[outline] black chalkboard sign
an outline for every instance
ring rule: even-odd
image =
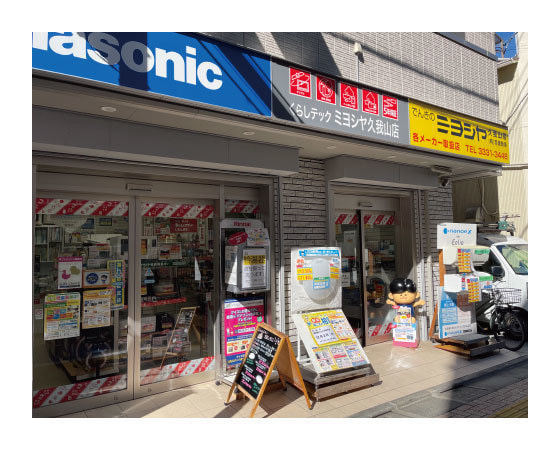
[[[262,387],[272,370],[272,364],[279,347],[282,337],[277,335],[265,328],[260,327],[257,331],[236,378],[235,382],[240,386],[252,397],[256,400],[258,397]]]
[[[240,392],[256,401],[249,417],[253,417],[265,390],[272,372],[276,368],[283,386],[285,390],[287,382],[303,392],[308,406],[311,410],[309,398],[288,336],[268,325],[261,323],[256,327],[243,360],[239,368],[231,387],[225,404],[227,405],[236,385]]]

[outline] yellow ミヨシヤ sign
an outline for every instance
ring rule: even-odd
[[[410,136],[410,144],[414,146],[464,156],[482,159],[505,164],[509,164],[509,153],[508,132],[507,128],[492,125],[454,114],[432,106],[410,101],[409,106]]]

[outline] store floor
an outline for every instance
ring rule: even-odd
[[[310,411],[301,392],[289,386],[287,391],[279,390],[265,393],[255,415],[259,418],[345,418],[365,410],[428,388],[459,379],[464,379],[529,357],[527,344],[518,352],[503,350],[484,357],[469,359],[465,357],[436,348],[429,342],[423,342],[418,349],[395,347],[390,342],[364,348],[375,370],[380,376],[380,381],[377,385],[329,398],[313,404]],[[230,400],[228,406],[224,406],[230,387],[224,384],[217,386],[213,381],[148,397],[68,415],[61,417],[102,418],[120,417],[125,418],[230,418],[248,418],[254,402],[244,400]]]

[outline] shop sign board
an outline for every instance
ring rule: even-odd
[[[337,309],[297,314],[292,314],[292,318],[316,372],[321,373],[343,369],[359,367],[370,363],[342,310]]]
[[[321,128],[329,131],[350,134],[392,144],[409,145],[409,135],[408,114],[398,113],[409,110],[407,100],[370,90],[307,71],[274,62],[271,63],[273,92],[272,105],[272,114],[274,118],[285,120],[298,124]]]
[[[477,228],[476,224],[454,223],[442,223],[437,225],[437,249],[443,249],[447,247],[465,247],[476,246],[477,234]]]
[[[49,294],[45,296],[44,313],[44,340],[51,340],[75,337],[80,336],[80,314],[81,300],[80,293],[76,292],[71,292],[63,294]]]
[[[483,122],[421,103],[409,101],[410,146],[461,156],[475,158],[502,164],[509,164],[509,153],[508,128]]]
[[[308,408],[311,409],[311,404],[308,397],[306,388],[288,336],[270,326],[260,322],[256,327],[234,379],[226,400],[227,405],[235,388],[255,402],[249,417],[253,417],[265,391],[270,377],[275,368],[285,389],[287,381],[304,394]]]
[[[263,322],[264,318],[264,298],[260,297],[251,297],[242,299],[226,299],[224,303],[224,329],[226,364],[226,369],[228,370],[238,366],[241,362],[257,325]]]
[[[257,399],[266,378],[269,376],[272,369],[272,364],[283,338],[267,328],[259,327],[258,332],[255,331],[256,335],[247,351],[247,355],[240,368],[236,381],[253,399]]]
[[[32,36],[32,68],[40,70],[152,93],[267,116],[271,115],[271,89],[270,58],[249,50],[220,42],[207,37],[191,33],[149,32],[34,32]]]
[[[296,248],[291,250],[291,278],[292,294],[291,309],[292,313],[327,308],[338,308],[342,307],[341,292],[341,253],[339,247],[318,247],[316,248]]]

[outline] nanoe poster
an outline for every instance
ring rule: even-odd
[[[228,370],[239,365],[242,361],[253,333],[258,323],[262,323],[264,319],[264,298],[260,297],[254,297],[241,300],[233,299],[226,299],[224,303],[224,329],[226,356],[226,367]]]

